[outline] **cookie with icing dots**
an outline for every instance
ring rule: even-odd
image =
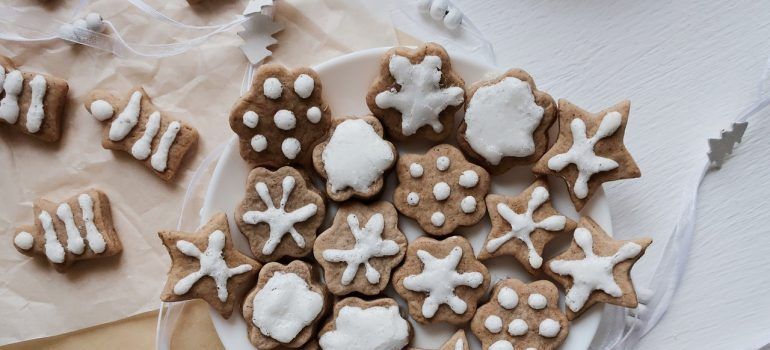
[[[548,130],[557,118],[557,105],[550,95],[537,89],[534,81],[528,73],[519,69],[512,69],[495,79],[474,83],[468,91],[464,117],[459,127],[457,137],[460,148],[471,158],[477,161],[493,174],[501,174],[518,165],[534,164],[548,149]]]
[[[486,205],[484,199],[490,189],[490,176],[485,169],[466,160],[460,150],[448,144],[442,144],[434,147],[423,155],[415,154],[405,154],[398,160],[397,170],[398,184],[394,193],[394,204],[399,212],[417,221],[421,228],[429,234],[439,236],[450,234],[458,227],[474,225],[482,219],[486,211]]]
[[[123,97],[113,92],[97,90],[91,92],[84,104],[89,113],[98,121],[108,123],[103,132],[102,146],[106,149],[123,151],[128,153],[153,171],[157,176],[166,181],[170,181],[179,170],[185,157],[195,146],[199,137],[197,131],[192,126],[170,114],[160,111],[152,102],[150,98],[142,87],[134,87],[127,96]]]
[[[193,233],[174,231],[162,231],[158,233],[171,258],[172,264],[168,273],[168,278],[161,295],[161,301],[172,302],[194,299],[203,299],[224,317],[229,318],[235,306],[243,297],[248,288],[253,282],[260,268],[261,264],[238,251],[233,244],[227,217],[224,213],[217,213],[202,227]]]
[[[641,177],[641,171],[624,145],[623,140],[630,109],[630,101],[624,101],[597,113],[590,113],[563,99],[559,99],[559,135],[555,143],[533,168],[533,172],[544,175],[554,175],[562,177],[567,183],[571,200],[579,212],[604,182]]]
[[[470,346],[466,336],[465,331],[461,329],[457,331],[454,335],[441,346],[438,350],[470,350]],[[421,349],[410,347],[409,350],[421,350]]]
[[[318,274],[310,264],[296,260],[286,265],[274,262],[268,263],[260,270],[257,284],[248,294],[243,305],[243,316],[246,321],[250,341],[258,349],[300,348],[311,339],[319,323],[323,318],[332,301],[331,296],[323,283],[317,278]]]
[[[24,72],[18,70],[10,58],[0,55],[0,124],[6,124],[21,132],[46,142],[57,142],[61,136],[62,118],[64,113],[69,87],[67,82],[63,79],[40,73]]]
[[[381,68],[378,76],[370,87],[366,99],[370,110],[384,125],[389,137],[396,140],[415,139],[426,139],[432,141],[441,141],[449,136],[454,125],[454,114],[462,108],[465,98],[464,81],[452,68],[449,56],[443,47],[434,43],[428,43],[415,49],[404,47],[395,47],[384,54],[381,61]]]
[[[316,259],[323,268],[327,285],[331,292],[337,296],[357,292],[367,295],[377,295],[388,286],[392,269],[401,263],[406,252],[407,242],[406,236],[398,229],[398,215],[393,205],[388,202],[378,202],[367,204],[356,202],[346,202],[337,211],[333,224],[316,239],[313,250]]]
[[[398,154],[394,145],[384,139],[382,126],[376,118],[370,116],[335,119],[327,138],[316,147],[313,153],[313,164],[318,174],[326,180],[326,193],[333,201],[344,201],[352,197],[363,199],[368,199],[373,197],[381,191],[384,183],[384,174],[395,164]]]
[[[277,168],[289,165],[298,165],[309,167],[314,146],[325,136],[331,124],[331,111],[322,98],[322,88],[321,79],[315,71],[309,68],[300,68],[292,70],[277,64],[267,64],[259,67],[254,76],[250,90],[237,101],[233,108],[229,119],[231,128],[239,137],[239,148],[242,158],[255,167]]]
[[[33,202],[33,209],[35,217],[34,225],[18,227],[15,231],[13,242],[15,248],[22,254],[35,257],[43,257],[59,272],[66,272],[76,261],[104,258],[116,255],[122,252],[122,245],[113,224],[110,202],[107,196],[104,192],[94,189],[89,189],[69,198],[62,203],[55,203],[45,199],[38,199]]]
[[[546,245],[558,235],[570,232],[575,229],[576,223],[556,211],[550,203],[550,191],[546,179],[538,178],[520,194],[514,197],[492,194],[485,197],[492,227],[479,255],[481,260],[503,255],[510,255],[520,262],[529,273],[534,274],[542,267],[543,261],[542,253]]]
[[[565,300],[567,315],[570,320],[577,318],[594,304],[602,302],[630,308],[635,308],[639,304],[630,274],[631,269],[652,242],[651,238],[641,238],[627,241],[613,240],[592,218],[582,217],[575,231],[572,243],[566,251],[546,262],[544,270],[546,274],[565,288],[566,292]]]
[[[567,318],[560,309],[558,303],[558,290],[554,284],[546,280],[540,280],[527,284],[515,279],[505,279],[497,283],[493,289],[490,299],[487,303],[479,307],[471,323],[471,330],[482,343],[482,349],[514,349],[514,344],[516,349],[556,349],[563,343],[569,333],[569,324]]]
[[[418,322],[423,324],[443,322],[460,325],[470,320],[476,310],[477,304],[488,288],[490,276],[486,267],[478,261],[468,240],[460,236],[453,236],[440,241],[425,237],[421,237],[409,244],[404,264],[394,272],[393,281],[394,290],[408,302],[410,316]]]
[[[319,346],[325,350],[351,350],[362,349],[385,350],[397,350],[404,349],[410,341],[412,336],[412,328],[410,323],[401,315],[398,304],[394,299],[384,298],[367,301],[354,297],[348,297],[337,302],[334,307],[333,315],[328,319],[323,327],[319,332]]]

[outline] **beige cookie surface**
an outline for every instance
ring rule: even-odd
[[[354,297],[348,297],[335,303],[333,315],[328,319],[319,333],[319,346],[325,350],[373,349],[384,350],[399,350],[405,348],[411,340],[412,334],[411,324],[401,315],[398,304],[394,299],[384,298],[367,301]]]

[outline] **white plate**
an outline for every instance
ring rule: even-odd
[[[324,98],[331,108],[334,116],[356,116],[368,114],[365,98],[368,88],[379,70],[380,57],[389,48],[378,48],[356,52],[338,57],[314,67],[322,79]],[[233,220],[234,209],[244,196],[246,178],[250,169],[239,155],[237,138],[233,137],[217,164],[200,212],[203,224],[215,212],[224,212],[228,215],[235,245],[239,250],[250,255],[247,240],[239,231]],[[227,349],[254,349],[247,336],[246,324],[237,309],[229,320],[221,317],[215,310],[211,309],[212,320],[222,342]],[[596,333],[601,315],[601,307],[594,307],[570,325],[569,335],[561,348],[569,350],[586,349]],[[429,349],[437,348],[452,335],[456,328],[446,324],[423,326],[411,320],[415,334],[412,346]],[[530,184],[533,177],[528,167],[520,167],[493,178],[491,193],[516,195]],[[452,66],[468,84],[478,81],[497,69],[462,55],[451,54]],[[513,277],[528,281],[533,280],[512,257],[499,257],[486,262],[492,277],[491,285],[503,278]],[[583,211],[584,215],[591,216],[610,233],[611,229],[610,213],[603,191],[599,191]],[[553,205],[562,213],[576,220],[577,214],[569,200],[566,189],[561,180],[549,179],[553,195]],[[472,227],[459,229],[458,232],[470,240],[476,252],[480,250],[490,229],[489,220],[486,216],[482,222]],[[416,222],[403,216],[399,216],[399,226],[411,242],[423,234]],[[424,152],[432,146],[426,143],[411,144],[398,146],[401,153]],[[570,237],[562,237],[558,242],[552,243],[546,251],[545,256],[552,256],[566,247]],[[396,183],[395,174],[390,174],[385,184],[383,200],[392,201],[392,193]],[[336,211],[337,205],[329,202],[324,227],[328,227]],[[384,294],[396,298],[406,311],[405,304],[390,286]],[[467,331],[473,349],[480,349],[480,343]]]

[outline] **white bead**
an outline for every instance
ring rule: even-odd
[[[433,19],[437,20],[441,20],[445,16],[449,6],[448,0],[434,0],[431,5],[430,10],[430,14]]]
[[[444,25],[449,29],[454,29],[458,28],[461,24],[463,15],[456,7],[450,7],[446,15],[443,19]]]
[[[104,28],[103,20],[100,14],[96,13],[89,13],[85,18],[86,28],[92,31],[97,32],[103,32]]]

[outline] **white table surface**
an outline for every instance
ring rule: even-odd
[[[682,201],[682,188],[690,179],[688,175],[706,151],[706,139],[717,135],[740,110],[754,101],[757,82],[770,52],[770,1],[658,1],[454,0],[494,46],[500,67],[520,67],[531,73],[540,88],[558,98],[565,98],[590,110],[599,110],[626,98],[633,102],[625,142],[642,170],[643,178],[604,185],[611,203],[615,233],[620,237],[648,235],[657,240],[633,273],[642,286],[647,283],[671,231]],[[686,274],[672,306],[657,328],[641,341],[639,349],[755,349],[770,341],[770,299],[765,295],[770,286],[770,231],[767,227],[770,171],[769,141],[763,136],[769,134],[768,111],[751,120],[743,142],[721,171],[709,174],[701,187],[696,237]]]

